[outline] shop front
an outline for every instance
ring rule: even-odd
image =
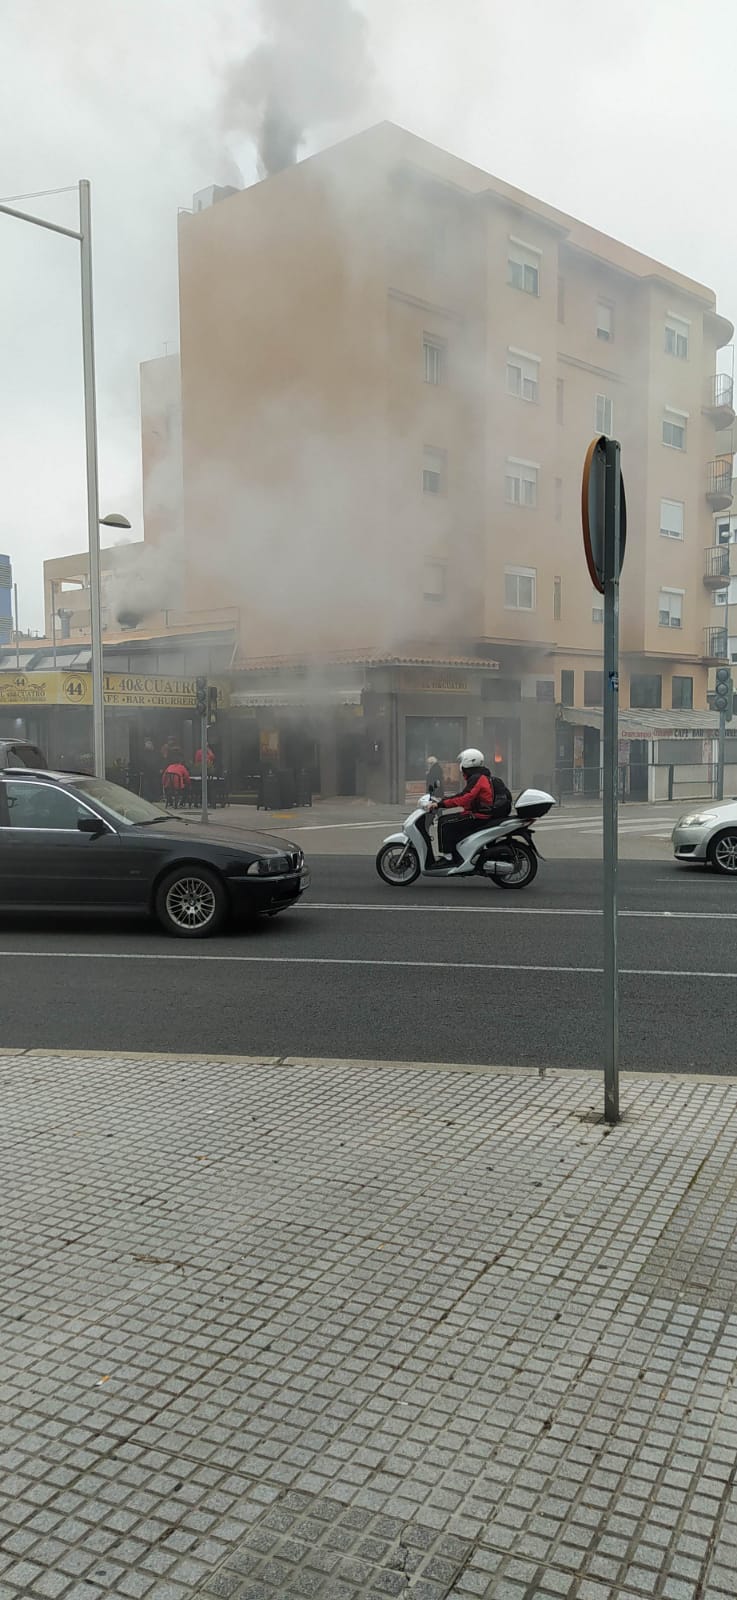
[[[148,743],[162,760],[170,747],[180,750],[186,763],[191,765],[200,742],[196,706],[196,677],[175,677],[165,673],[103,673],[105,716],[106,760],[109,776],[138,787],[137,781],[146,766],[145,751]],[[50,765],[66,770],[91,769],[92,711],[92,680],[90,671],[17,672],[0,670],[0,737],[23,737],[42,748]],[[209,680],[218,689],[218,710],[226,711],[228,696],[227,680]],[[221,722],[211,732],[210,743],[220,751],[225,730]]]
[[[294,791],[300,773],[308,772],[315,796],[363,797],[381,804],[402,804],[421,793],[430,757],[440,760],[450,789],[458,783],[458,753],[467,746],[481,747],[491,767],[512,789],[522,783],[551,783],[554,764],[555,705],[541,689],[542,680],[511,674],[503,678],[496,662],[469,656],[433,659],[368,655],[359,659],[342,657],[316,664],[286,660],[261,664],[243,662],[234,672],[231,688],[229,727],[232,793],[244,801],[255,800],[264,772],[283,772],[286,793]]]
[[[229,741],[232,797],[244,803],[256,803],[264,779],[277,777],[281,807],[307,803],[306,796],[338,795],[352,797],[366,793],[366,744],[363,701],[363,673],[344,683],[287,670],[283,674],[271,673],[257,686],[250,674],[237,674],[230,693]]]
[[[619,797],[623,801],[653,801],[713,797],[717,762],[718,714],[709,710],[666,711],[661,709],[643,710],[623,708],[619,715],[618,764]],[[580,709],[559,706],[556,736],[556,790],[559,798],[600,800],[602,790],[602,711],[597,708]],[[737,728],[727,728],[726,760],[730,766],[737,762]]]

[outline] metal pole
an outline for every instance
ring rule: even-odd
[[[725,765],[726,755],[726,715],[724,711],[719,712],[718,751],[716,794],[717,800],[722,801],[724,797]],[[731,564],[730,558],[731,546],[728,546],[728,580],[726,592],[725,613],[724,623],[726,636],[725,657],[731,668],[729,640],[729,604],[730,598]]]
[[[90,594],[91,658],[93,709],[93,751],[95,776],[105,778],[105,753],[104,692],[102,634],[97,439],[91,240],[91,205],[90,184],[88,180],[79,181],[81,284],[83,360]]]
[[[201,717],[201,730],[200,739],[201,761],[202,809],[201,821],[205,824],[209,823],[208,800],[208,765],[207,761],[208,741],[208,719],[206,714]]]
[[[724,711],[720,711],[719,716],[717,772],[716,797],[718,801],[724,800],[724,787],[726,744],[726,716]]]
[[[620,491],[621,478],[619,442],[606,440],[606,506],[604,552],[604,652],[603,865],[605,1052],[605,1120],[612,1125],[619,1121],[619,984],[617,939],[618,925],[618,731],[619,641]]]
[[[16,582],[13,586],[14,592],[14,611],[15,633],[16,655],[16,668],[19,669],[20,665],[19,638],[18,607],[18,588]]]
[[[57,668],[57,648],[56,625],[55,593],[56,587],[55,580],[50,580],[51,590],[51,628],[52,634],[53,668],[55,672]]]

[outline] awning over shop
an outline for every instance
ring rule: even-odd
[[[717,736],[719,724],[718,712],[708,710],[671,711],[659,709],[620,709],[618,730],[620,739],[647,740],[688,738],[693,739]],[[583,726],[603,730],[603,710],[599,708],[560,707],[559,720],[579,727]]]
[[[236,690],[231,693],[231,708],[251,709],[264,708],[291,710],[298,709],[318,710],[343,706],[361,706],[362,692],[360,688],[341,689],[325,686],[311,692],[303,690],[291,692],[262,690],[246,691]]]

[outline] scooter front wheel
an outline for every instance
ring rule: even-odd
[[[378,874],[387,885],[394,887],[403,887],[412,884],[420,875],[420,863],[416,849],[411,844],[405,845],[396,842],[382,846],[376,858],[376,866]]]
[[[536,876],[538,868],[538,861],[535,852],[524,842],[516,840],[509,846],[514,865],[514,870],[512,874],[496,880],[498,887],[506,889],[520,889],[529,885]]]

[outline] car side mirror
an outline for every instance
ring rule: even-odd
[[[101,834],[107,831],[105,822],[100,818],[90,814],[78,817],[77,827],[80,832],[96,836]]]

